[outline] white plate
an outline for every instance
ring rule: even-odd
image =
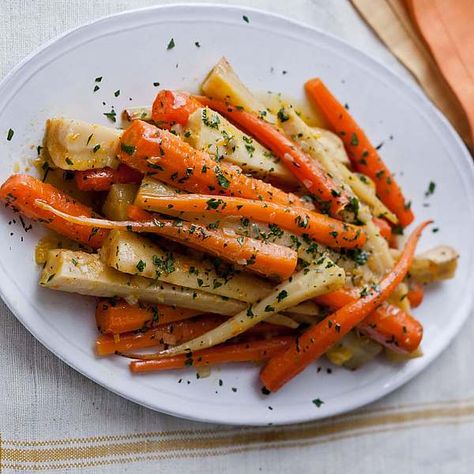
[[[314,364],[277,394],[265,397],[260,391],[257,368],[244,365],[214,369],[210,377],[197,380],[193,370],[132,377],[123,358],[97,359],[92,349],[96,331],[93,315],[94,299],[41,289],[37,285],[39,270],[33,261],[34,245],[42,233],[39,224],[25,234],[19,222],[7,225],[14,216],[9,210],[1,213],[0,287],[3,299],[32,334],[55,354],[84,375],[118,394],[153,409],[178,416],[204,421],[234,424],[279,424],[312,420],[352,410],[387,394],[419,373],[448,345],[469,314],[473,293],[473,202],[474,176],[472,162],[462,143],[448,124],[420,92],[359,51],[331,36],[279,17],[251,10],[230,7],[193,5],[160,7],[126,13],[106,18],[75,30],[50,43],[28,58],[5,79],[0,87],[0,175],[2,181],[13,171],[14,163],[25,162],[37,153],[31,146],[40,144],[45,120],[50,116],[61,115],[110,124],[103,114],[113,105],[117,111],[128,105],[150,104],[157,89],[152,82],[160,82],[162,87],[195,89],[213,64],[223,55],[228,57],[244,81],[256,90],[275,90],[301,97],[303,80],[317,75],[322,77],[341,100],[349,103],[352,111],[376,144],[384,140],[383,157],[395,172],[413,206],[418,221],[429,217],[435,219],[439,233],[426,232],[421,241],[421,249],[445,242],[460,250],[461,258],[456,280],[438,285],[429,291],[422,307],[414,313],[425,324],[424,357],[396,366],[378,360],[355,372],[334,368],[327,374],[325,363]],[[424,193],[430,181],[437,182],[435,194],[425,200]],[[99,91],[93,94],[94,78],[103,76]],[[9,127],[16,131],[12,141],[5,140]],[[319,409],[310,401],[321,398],[325,402]],[[171,37],[176,43],[175,49],[166,50]],[[118,88],[121,96],[113,97]],[[316,366],[324,367],[318,374]]]

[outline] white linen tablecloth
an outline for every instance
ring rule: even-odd
[[[0,302],[0,471],[105,472],[243,473],[270,472],[274,474],[292,472],[329,473],[443,473],[470,474],[474,471],[474,380],[471,361],[474,321],[472,317],[448,350],[421,375],[391,395],[370,406],[349,415],[321,422],[281,428],[234,428],[196,423],[169,417],[138,406],[111,393],[80,375],[42,347],[13,316],[4,304]],[[161,3],[148,0],[67,0],[1,0],[0,5],[0,79],[20,60],[41,44],[68,29],[111,13]],[[329,32],[350,42],[405,77],[410,76],[361,20],[347,0],[262,0],[230,2],[264,9],[294,18]]]

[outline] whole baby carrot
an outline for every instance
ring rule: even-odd
[[[62,235],[95,249],[100,247],[108,232],[90,225],[80,225],[72,223],[37,205],[38,199],[69,215],[90,217],[94,215],[92,209],[74,199],[50,184],[44,183],[35,177],[24,174],[17,174],[9,177],[0,188],[0,198],[6,205],[19,212],[26,217],[41,223]]]
[[[407,273],[412,263],[417,243],[423,230],[431,221],[426,221],[417,227],[409,237],[402,252],[401,257],[390,272],[381,280],[380,284],[368,291],[366,295],[361,297],[355,301],[347,304],[307,330],[285,351],[271,358],[261,372],[260,378],[266,388],[272,392],[276,391],[298,374],[308,365],[322,355],[352,329],[360,323],[381,304],[386,300],[403,279]]]

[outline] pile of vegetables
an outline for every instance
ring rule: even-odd
[[[62,118],[48,120],[42,156],[43,169],[50,171],[43,181],[25,174],[12,175],[0,188],[0,197],[7,206],[68,239],[36,254],[43,265],[40,283],[45,288],[98,297],[96,353],[101,356],[121,355],[132,359],[129,369],[135,373],[208,366],[220,363],[265,361],[260,377],[265,389],[273,393],[324,354],[331,362],[354,370],[383,351],[403,359],[418,355],[423,329],[410,310],[422,303],[424,283],[453,277],[458,254],[446,245],[415,256],[416,245],[427,222],[419,224],[399,250],[397,235],[415,219],[396,180],[355,120],[318,78],[308,81],[304,87],[316,113],[310,119],[289,101],[276,94],[259,99],[246,88],[225,59],[220,60],[203,82],[200,96],[181,91],[161,90],[151,106],[124,110],[124,130]],[[62,190],[66,175],[70,192]]]

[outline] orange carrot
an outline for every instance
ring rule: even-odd
[[[410,282],[409,289],[407,296],[411,306],[414,308],[420,306],[424,298],[424,288],[423,284],[415,282]]]
[[[374,311],[361,322],[357,325],[357,329],[374,340],[396,352],[403,353],[411,353],[417,349],[421,341],[423,334],[423,327],[415,318],[398,307],[394,305],[384,302]],[[317,303],[327,306],[334,310],[340,309],[344,306],[357,300],[360,295],[360,289],[353,289],[343,288],[316,298]]]
[[[288,347],[293,339],[293,337],[283,337],[245,342],[240,343],[217,346],[193,353],[180,354],[180,355],[151,360],[144,360],[132,361],[130,364],[130,370],[135,373],[139,373],[177,369],[188,367],[200,367],[232,362],[253,362],[265,360],[277,354]]]
[[[99,331],[104,334],[116,334],[134,331],[140,329],[148,329],[160,325],[193,317],[202,313],[194,310],[163,305],[155,305],[142,303],[134,304],[130,304],[123,300],[117,300],[105,299],[98,302],[96,308],[96,321]]]
[[[93,169],[82,171],[76,171],[74,177],[77,188],[83,191],[105,191],[109,190],[112,184],[121,183],[121,184],[134,183],[139,184],[143,178],[142,174],[124,164],[120,164],[116,170],[108,167]]]
[[[381,236],[385,238],[389,243],[392,237],[392,232],[391,227],[388,222],[384,219],[373,217],[373,222],[378,228]]]
[[[194,111],[202,106],[199,102],[195,100],[186,92],[166,90],[162,90],[157,95],[153,104],[152,111],[152,120],[161,128],[171,128],[171,126],[175,124],[186,125],[189,117]]]
[[[96,341],[96,353],[101,356],[111,355],[117,352],[123,352],[156,346],[163,344],[179,344],[185,342],[201,335],[215,328],[222,322],[222,318],[217,316],[205,316],[171,323],[148,330],[144,332],[129,332],[118,335],[99,335]]]
[[[305,234],[317,241],[332,247],[341,248],[349,248],[360,247],[365,243],[366,235],[361,229],[356,226],[344,223],[322,214],[295,207],[288,207],[273,203],[227,196],[216,197],[207,195],[188,194],[168,196],[157,196],[144,194],[137,197],[136,204],[148,210],[165,213],[170,209],[181,212],[206,212],[224,215],[247,217],[262,222],[273,224],[299,235]]]
[[[379,285],[368,290],[366,295],[355,301],[347,304],[312,327],[296,339],[296,343],[291,345],[289,349],[271,358],[261,372],[260,377],[265,387],[272,392],[276,391],[298,374],[308,365],[323,354],[353,328],[360,323],[381,304],[386,300],[406,275],[412,263],[417,243],[423,230],[431,221],[426,221],[418,226],[408,239],[400,258],[393,268],[381,281]]]
[[[0,188],[0,198],[6,205],[35,221],[41,222],[49,228],[71,239],[95,249],[100,247],[108,232],[91,226],[77,225],[55,215],[51,212],[38,207],[36,201],[40,200],[68,214],[75,216],[84,216],[89,217],[94,215],[92,209],[78,202],[74,199],[51,185],[43,182],[29,175],[23,174],[17,174],[9,177]]]
[[[39,206],[52,212],[53,214],[77,225],[93,226],[99,229],[118,229],[139,232],[154,233],[204,252],[224,259],[232,263],[244,266],[248,269],[267,277],[272,278],[285,279],[292,275],[296,267],[297,261],[297,254],[295,250],[279,245],[257,240],[247,237],[230,234],[224,230],[209,230],[205,227],[199,225],[177,220],[160,219],[155,217],[145,221],[116,221],[101,219],[75,217],[62,212],[44,203],[36,202]]]
[[[128,218],[135,221],[144,222],[149,221],[153,219],[153,214],[137,206],[133,205],[129,205],[127,209],[127,214]]]
[[[380,199],[398,218],[401,225],[405,227],[413,221],[414,217],[412,212],[392,174],[380,157],[377,151],[370,142],[366,135],[346,109],[331,93],[320,79],[316,78],[306,82],[305,89],[309,97],[318,107],[333,130],[342,138],[352,163],[357,170],[365,174],[375,182],[377,193]]]
[[[173,134],[142,121],[136,119],[121,137],[121,148],[119,155],[121,161],[141,172],[153,176],[162,181],[189,192],[203,194],[221,194],[252,199],[258,199],[288,205],[297,205],[301,207],[308,207],[307,203],[291,193],[287,193],[269,184],[254,178],[245,176],[238,167],[217,161],[206,153],[195,149]]]
[[[200,96],[195,98],[204,105],[220,113],[272,151],[285,165],[313,196],[317,198],[323,207],[328,207],[333,215],[337,215],[350,204],[350,199],[346,192],[338,186],[317,161],[313,160],[295,143],[289,139],[275,127],[257,116],[221,101]]]

